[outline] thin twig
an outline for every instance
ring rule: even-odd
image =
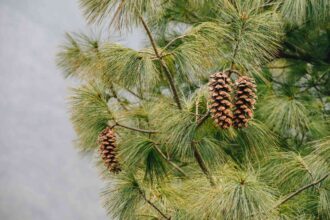
[[[179,109],[182,109],[181,104],[176,87],[175,88],[174,80],[169,69],[159,53],[157,48],[156,43],[152,36],[151,32],[149,28],[141,15],[139,15],[139,17],[146,32],[150,41],[156,56],[159,60],[161,65],[164,70],[165,76],[166,77],[168,81],[173,94],[174,101],[175,101]]]
[[[182,34],[184,35],[181,35],[173,39],[167,43],[160,53],[161,56],[163,52],[173,43],[177,40],[181,39],[187,36],[187,34]]]
[[[289,200],[296,196],[305,190],[318,184],[325,180],[330,174],[330,173],[328,173],[321,178],[320,179],[313,182],[300,188],[294,192],[288,195],[283,199],[276,205],[272,208],[274,209],[278,208],[280,206],[285,203]]]
[[[194,153],[194,156],[198,164],[202,171],[206,176],[209,179],[211,186],[215,186],[215,182],[214,178],[211,173],[208,169],[205,162],[202,157],[202,156],[199,151],[197,147],[196,146],[194,141],[192,141],[191,144],[192,149]],[[196,129],[198,128],[206,121],[210,114],[209,110],[208,112],[197,121]]]
[[[155,204],[148,199],[147,198],[144,192],[138,187],[138,190],[140,194],[147,203],[154,209],[164,218],[168,220],[172,219],[170,218],[172,217],[167,217],[167,215],[160,210]]]
[[[305,190],[306,190],[318,184],[319,184],[326,179],[330,174],[330,173],[325,174],[323,177],[318,180],[314,181],[311,183],[304,186],[300,188],[294,192],[288,195],[269,210],[270,211],[275,209],[287,202],[289,200],[298,195]],[[254,216],[258,214],[264,214],[267,212],[261,212],[259,213],[255,213],[251,215],[250,216],[250,217]]]
[[[156,145],[155,143],[153,146],[156,151],[160,154],[160,156],[164,158],[166,162],[167,162],[172,166],[179,172],[184,176],[187,177],[187,175],[178,165],[171,161],[164,154]],[[112,127],[118,126],[121,127],[131,130],[140,132],[145,133],[153,134],[154,133],[158,133],[158,131],[154,130],[148,130],[132,127],[128,127],[130,126],[123,125],[117,122],[115,122],[115,123]]]
[[[236,57],[238,52],[239,47],[241,40],[240,38],[242,34],[242,32],[245,28],[245,23],[247,22],[243,21],[243,23],[241,27],[240,31],[236,39],[236,42],[233,53],[232,60],[230,68],[232,70],[234,70],[235,60]],[[231,71],[230,70],[228,76],[230,77],[233,72]]]
[[[131,130],[144,133],[158,133],[158,131],[154,130],[147,130],[139,128],[133,127],[132,127],[118,123],[116,122],[114,126],[117,126]]]
[[[194,141],[192,141],[191,146],[193,150],[194,154],[194,156],[203,173],[204,173],[209,180],[210,182],[211,186],[215,186],[215,182],[214,178],[208,169],[197,147],[196,146]]]
[[[170,53],[160,54],[160,56],[161,58],[172,55],[173,54],[175,53],[171,52]],[[156,56],[154,56],[150,58],[152,59],[150,60],[158,60],[160,59]]]
[[[204,116],[197,121],[197,125],[196,128],[198,128],[207,120],[210,115],[210,111],[207,111]]]
[[[168,159],[164,153],[158,148],[156,144],[153,145],[153,146],[158,153],[171,165],[184,176],[187,177],[187,176],[183,170],[176,164]]]
[[[109,87],[111,92],[113,96],[118,102],[121,107],[125,110],[127,111],[128,110],[127,108],[122,101],[118,96],[118,95],[115,89],[114,90],[114,85],[111,81],[110,83],[110,87]],[[98,58],[100,58],[100,54],[98,46],[95,49],[96,54]]]
[[[125,88],[127,91],[128,92],[134,96],[142,100],[144,98],[142,97],[133,91],[127,88]]]
[[[115,91],[113,83],[110,83],[110,87],[109,85],[110,90],[113,95],[113,96],[118,102],[123,109],[127,111],[128,110],[126,106],[122,103],[122,101],[118,96],[117,92]]]

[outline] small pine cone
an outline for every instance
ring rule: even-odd
[[[232,121],[233,115],[231,109],[232,106],[231,99],[232,84],[230,78],[226,74],[222,72],[211,74],[209,83],[210,99],[210,103],[209,107],[212,117],[218,126],[224,129],[228,128],[232,125]]]
[[[106,127],[100,134],[98,139],[99,145],[99,152],[101,157],[104,162],[105,165],[110,172],[115,173],[119,173],[121,170],[120,165],[116,158],[117,154],[116,147],[116,138],[115,133],[113,129],[109,127]]]
[[[234,127],[237,128],[247,127],[247,124],[249,120],[253,117],[253,110],[255,109],[254,104],[255,106],[257,96],[256,95],[256,85],[253,79],[249,77],[245,76],[242,76],[237,79],[235,83],[236,85],[235,103],[234,118]]]

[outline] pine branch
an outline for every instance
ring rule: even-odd
[[[171,218],[172,217],[167,217],[167,215],[160,210],[156,205],[147,198],[145,194],[139,187],[138,185],[138,190],[140,194],[147,203],[154,209],[163,217],[166,219],[170,220]]]
[[[129,89],[130,88],[125,88],[129,93],[138,98],[141,100],[143,100],[143,97],[142,97],[135,92]]]
[[[194,156],[198,164],[203,172],[209,180],[211,185],[211,186],[215,186],[215,181],[212,175],[208,169],[205,163],[205,162],[202,157],[196,146],[194,141],[192,141],[191,144],[192,150],[193,148]],[[196,129],[200,127],[207,119],[209,117],[210,113],[208,110],[207,113],[196,122],[197,124]]]
[[[127,111],[128,110],[126,106],[122,103],[122,101],[118,96],[116,91],[115,91],[113,83],[110,83],[110,87],[109,85],[110,90],[113,95],[113,96],[118,102],[123,109]]]
[[[145,133],[156,133],[159,131],[153,130],[147,130],[139,128],[127,126],[119,123],[117,121],[114,126],[118,126],[124,128],[134,131]]]
[[[210,172],[209,171],[206,165],[204,160],[203,159],[194,142],[194,140],[191,144],[192,150],[193,148],[194,156],[198,164],[203,172],[209,180],[211,185],[211,186],[215,186],[215,182],[214,178]]]
[[[179,98],[177,90],[174,83],[174,80],[169,69],[166,64],[162,58],[163,58],[159,53],[157,48],[156,43],[152,36],[151,32],[149,28],[144,20],[140,14],[139,17],[147,34],[149,39],[151,43],[156,56],[159,60],[161,65],[164,70],[165,75],[170,85],[173,95],[173,97],[179,109],[182,109],[181,103]]]
[[[152,145],[154,149],[158,152],[161,157],[163,157],[164,160],[172,166],[179,172],[184,176],[187,177],[187,174],[176,164],[167,158],[165,154],[156,146],[156,142],[154,145]],[[126,126],[127,125],[123,125],[117,122],[115,122],[115,123],[112,127],[118,126],[121,127],[131,130],[143,133],[147,133],[152,134],[157,133],[160,131],[152,130],[147,130],[139,128]]]
[[[177,37],[176,37],[167,43],[163,49],[162,50],[160,54],[161,56],[165,50],[166,52],[166,49],[174,43],[174,42],[187,36],[187,34],[182,34],[184,35],[181,35]]]
[[[153,146],[158,153],[172,166],[179,172],[184,176],[187,177],[186,173],[176,164],[167,158],[165,154],[164,156],[164,153],[158,148],[156,144],[153,145]]]
[[[294,192],[288,195],[283,199],[276,205],[272,208],[274,209],[278,208],[280,206],[285,203],[289,200],[298,195],[305,190],[306,190],[318,184],[327,179],[327,178],[330,174],[330,173],[328,173],[321,178],[320,179],[313,182],[300,188]]]
[[[234,48],[232,60],[230,68],[233,69],[234,68],[234,64],[235,64],[234,60],[237,54],[240,42],[240,41],[239,37],[237,40]]]
[[[160,56],[161,58],[175,54],[172,52],[163,54],[164,51],[163,50],[160,54]],[[156,56],[155,56],[150,59],[154,60],[158,60],[160,59]]]
[[[236,42],[233,53],[232,60],[230,68],[232,70],[234,70],[235,60],[235,59],[237,55],[240,44],[241,38],[240,40],[241,34],[241,32],[244,30],[245,26],[245,21],[243,21],[243,23],[241,27],[241,30],[239,30],[239,35],[236,40]],[[233,72],[234,71],[229,71],[229,72],[228,76],[230,77]]]
[[[207,120],[210,115],[210,113],[208,110],[207,113],[201,118],[197,121],[197,125],[196,128],[198,128]]]
[[[288,201],[301,193],[306,190],[316,185],[321,183],[322,181],[326,180],[330,173],[328,173],[322,177],[318,180],[314,181],[311,183],[304,186],[300,188],[294,192],[288,195],[274,206],[269,211],[273,210],[277,208],[282,205]],[[256,216],[256,213],[255,213],[251,215],[249,216],[251,217]],[[267,212],[261,212],[258,214],[264,214]]]

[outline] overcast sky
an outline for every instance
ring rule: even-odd
[[[63,79],[62,75],[55,65],[55,56],[59,44],[64,41],[64,31],[83,31],[88,29],[79,9],[77,1],[73,0],[0,0],[0,146],[0,219],[9,220],[80,220],[107,219],[105,212],[100,203],[99,194],[102,186],[96,170],[87,158],[82,158],[73,147],[72,140],[76,137],[68,118],[66,100],[67,93],[70,82]],[[139,30],[124,36],[120,40],[129,47],[138,48],[144,40]]]

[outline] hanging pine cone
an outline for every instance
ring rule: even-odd
[[[99,146],[99,152],[101,157],[104,162],[105,165],[109,171],[115,173],[119,173],[121,170],[119,162],[117,161],[116,154],[117,156],[116,147],[116,138],[115,133],[113,129],[109,127],[107,127],[100,133],[98,141],[99,141],[100,148]]]
[[[232,85],[230,78],[226,74],[222,72],[211,74],[209,83],[210,99],[210,103],[209,107],[212,117],[218,126],[224,129],[228,128],[232,125],[232,121],[233,115],[231,109],[232,105],[231,100],[231,96],[230,94],[232,90]]]
[[[256,86],[254,80],[251,78],[246,76],[242,76],[237,79],[235,83],[236,85],[235,103],[234,118],[234,127],[237,128],[247,127],[247,126],[248,121],[253,117],[254,104],[255,106],[257,96],[256,95]]]

